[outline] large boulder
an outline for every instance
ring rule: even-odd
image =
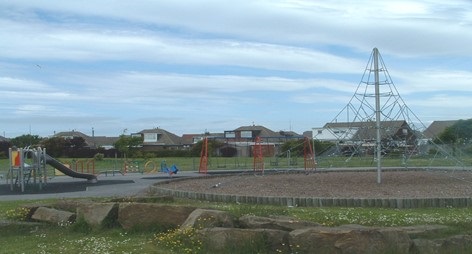
[[[33,214],[31,218],[33,219],[33,220],[46,222],[59,224],[62,223],[71,223],[75,221],[76,215],[76,214],[71,212],[59,210],[51,208],[43,207],[38,207]]]
[[[195,209],[188,217],[185,221],[181,226],[181,228],[185,228],[189,227],[199,229],[213,227],[220,227],[233,228],[235,224],[235,218],[229,213],[224,211],[203,209]]]
[[[472,249],[472,235],[456,235],[447,238],[437,239],[414,239],[413,242],[412,253],[423,254],[430,254],[463,253],[470,253]]]
[[[118,222],[124,229],[139,228],[145,229],[146,228],[161,228],[159,229],[176,228],[183,224],[191,212],[195,211],[195,207],[166,205],[147,203],[123,203],[119,205],[118,214]]]
[[[208,252],[220,253],[235,252],[236,249],[238,253],[291,253],[288,232],[280,230],[264,229],[251,229],[229,228],[222,228],[216,227],[214,228],[206,228],[198,231],[199,236],[205,247]]]
[[[316,227],[321,225],[313,222],[303,221],[293,218],[284,216],[274,217],[263,217],[251,215],[244,215],[239,218],[239,223],[242,228],[255,228],[274,229],[288,231],[310,227]]]
[[[99,227],[103,226],[104,227],[111,226],[117,220],[118,216],[118,204],[114,203],[88,203],[86,204],[82,204],[77,207],[77,218],[83,219],[90,225],[95,227]]]
[[[374,228],[359,226],[358,228],[353,225],[347,227],[339,227],[335,228],[327,227],[319,227],[300,229],[290,232],[290,244],[298,247],[297,251],[303,253],[408,253],[411,245],[411,241],[408,235],[403,231],[393,228]]]
[[[409,236],[411,239],[422,238],[427,238],[432,236],[437,235],[446,230],[450,228],[449,227],[444,225],[412,225],[414,226],[410,226],[396,227],[399,229],[406,232]]]

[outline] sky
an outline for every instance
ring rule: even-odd
[[[161,128],[178,135],[233,130],[241,126],[260,125],[276,131],[293,131],[300,134],[331,121],[346,106],[360,82],[373,48],[378,48],[396,88],[406,104],[426,126],[437,120],[472,119],[472,2],[464,0],[372,1],[245,0],[233,1],[218,0],[182,1],[136,0],[66,1],[0,0],[0,136],[11,138],[26,134],[48,137],[58,132],[77,130],[89,135],[114,136],[134,133],[146,129]]]

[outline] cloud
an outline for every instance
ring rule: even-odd
[[[465,114],[472,76],[469,66],[472,49],[468,44],[472,41],[472,16],[468,10],[472,8],[470,1],[443,2],[438,0],[418,1],[317,1],[285,0],[239,1],[231,5],[224,1],[209,0],[184,2],[174,1],[151,1],[127,2],[112,0],[96,1],[85,4],[76,1],[46,2],[20,0],[0,3],[0,59],[0,96],[0,112],[12,114],[0,116],[3,124],[8,117],[21,121],[37,120],[47,128],[47,122],[38,119],[53,119],[54,128],[74,128],[78,126],[102,128],[121,132],[123,128],[148,128],[157,122],[175,132],[206,129],[210,126],[225,129],[260,120],[275,126],[292,121],[307,129],[325,119],[329,120],[348,103],[358,84],[372,48],[377,46],[382,53],[399,93],[425,117],[442,111],[441,104],[460,115]]]
[[[83,30],[79,29],[71,30],[58,26],[51,26],[47,24],[30,25],[29,23],[15,23],[8,21],[2,21],[0,25],[10,28],[0,32],[0,36],[4,39],[4,49],[0,54],[4,57],[16,59],[40,59],[78,61],[143,61],[147,63],[153,63],[218,66],[224,65],[271,70],[314,73],[327,72],[333,73],[344,72],[355,72],[363,63],[358,60],[326,53],[306,48],[263,43],[243,42],[237,40],[203,39],[189,39],[169,36],[148,31],[143,33],[117,31]]]
[[[443,70],[437,69],[439,70],[419,70],[407,72],[396,72],[396,76],[392,78],[401,94],[409,95],[416,94],[420,95],[421,93],[432,92],[450,91],[457,92],[470,92],[470,83],[472,79],[472,72],[466,71]]]

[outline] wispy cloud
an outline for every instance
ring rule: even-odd
[[[468,114],[471,76],[470,65],[472,33],[472,4],[468,1],[375,1],[363,0],[354,2],[286,0],[239,1],[230,5],[224,1],[208,0],[195,2],[163,1],[126,2],[114,0],[95,1],[85,4],[75,1],[42,1],[20,0],[0,3],[0,107],[2,127],[8,132],[22,129],[22,123],[34,124],[41,135],[50,135],[52,129],[90,129],[91,125],[109,135],[120,134],[124,128],[133,129],[148,128],[158,124],[178,134],[206,130],[222,131],[254,122],[277,129],[287,128],[289,121],[297,126],[299,132],[324,124],[346,105],[358,85],[373,46],[379,48],[400,94],[425,118],[435,115],[443,117],[444,108],[461,117]]]

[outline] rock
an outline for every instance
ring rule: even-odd
[[[83,218],[89,225],[97,227],[100,226],[109,226],[117,220],[118,216],[118,204],[112,203],[89,203],[87,204],[82,204],[77,207],[77,218]]]
[[[293,246],[299,246],[298,252],[305,253],[394,253],[408,253],[410,248],[411,240],[405,232],[392,228],[372,228],[360,226],[359,228],[354,228],[352,224],[350,227],[339,227],[335,228],[325,227],[321,227],[298,229],[290,232],[290,244]]]
[[[21,207],[29,210],[28,219],[31,219],[32,216],[36,210],[40,207],[45,207],[63,211],[67,211],[73,213],[77,212],[76,211],[77,207],[83,204],[88,204],[91,202],[80,200],[72,200],[63,199],[50,203],[38,203],[26,204],[19,206]]]
[[[238,249],[237,253],[291,253],[289,241],[288,232],[280,230],[266,229],[251,229],[229,228],[222,228],[217,227],[213,228],[206,228],[198,231],[199,236],[205,247],[208,252],[223,253],[234,252]]]
[[[443,231],[448,229],[450,227],[443,225],[413,225],[415,226],[411,226],[397,227],[397,228],[406,232],[412,240],[413,239],[427,237],[428,237],[432,235],[439,234]]]
[[[246,215],[239,218],[240,226],[243,228],[254,228],[275,229],[287,231],[290,231],[303,228],[320,226],[320,224],[312,222],[303,221],[296,219],[288,217],[276,217],[270,218],[250,215]]]
[[[146,203],[128,203],[124,204],[120,204],[118,211],[118,222],[124,229],[139,228],[152,228],[157,227],[163,229],[178,227],[183,224],[191,212],[195,211],[195,207],[180,206]]]
[[[33,221],[34,220],[53,223],[55,223],[74,222],[76,217],[75,213],[73,213],[66,211],[59,210],[51,208],[43,207],[38,207],[32,216]]]
[[[434,240],[422,239],[416,239],[412,240],[413,244],[412,243],[411,253],[420,254],[437,254],[439,253],[440,245],[439,243],[435,243]]]
[[[428,239],[413,239],[412,253],[421,254],[430,254],[463,253],[469,253],[472,248],[472,235],[457,235],[446,238],[432,240]]]
[[[233,228],[235,224],[235,218],[227,212],[223,211],[216,210],[200,209],[195,209],[188,217],[185,221],[181,226],[181,228],[191,227],[198,229],[214,227],[220,227]]]

